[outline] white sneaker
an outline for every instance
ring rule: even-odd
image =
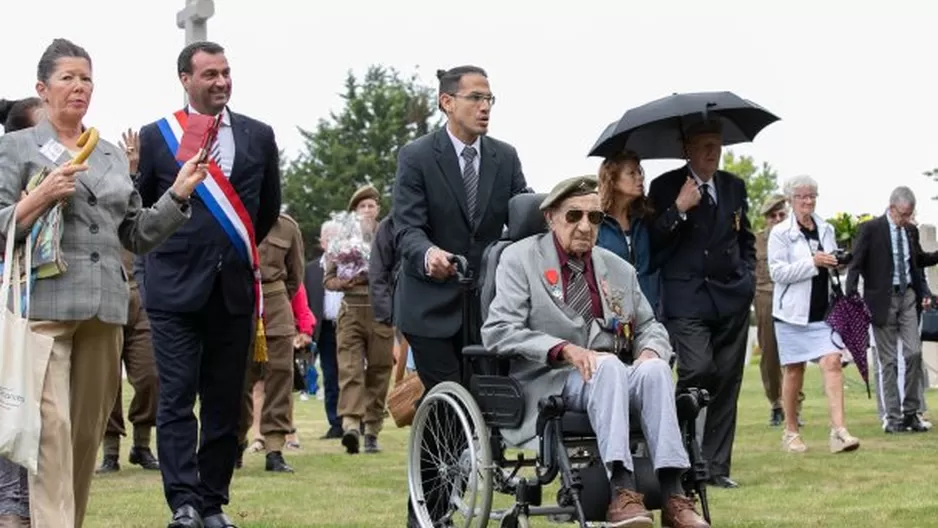
[[[304,402],[309,400],[309,399],[308,395],[304,392],[301,392],[300,395],[299,399]]]

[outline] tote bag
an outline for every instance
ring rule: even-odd
[[[10,226],[7,231],[2,280],[0,287],[0,455],[25,468],[33,475],[37,474],[41,424],[40,406],[42,387],[54,339],[32,331],[29,327],[28,315],[31,290],[31,241],[28,235],[22,252],[24,267],[20,266],[19,259],[14,256],[15,212],[11,214]],[[21,277],[26,269],[25,296],[21,295]],[[11,287],[13,291],[13,311],[9,309]]]

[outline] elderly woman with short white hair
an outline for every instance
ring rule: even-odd
[[[808,449],[799,432],[797,409],[798,396],[803,386],[805,366],[808,361],[819,363],[823,376],[826,396],[828,400],[831,426],[829,444],[832,453],[855,451],[859,446],[859,440],[851,435],[845,428],[842,359],[842,353],[834,343],[839,341],[825,319],[830,303],[830,286],[831,272],[841,265],[834,228],[815,213],[818,184],[811,176],[798,176],[785,183],[784,190],[793,210],[790,218],[774,226],[768,240],[768,262],[770,275],[775,285],[773,296],[773,311],[780,362],[783,367],[782,400],[785,418],[785,429],[782,440],[782,450],[800,454]]]

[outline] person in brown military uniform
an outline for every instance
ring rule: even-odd
[[[786,197],[780,195],[772,195],[765,201],[760,212],[764,216],[766,227],[756,235],[755,247],[756,251],[756,292],[754,303],[757,322],[757,340],[761,352],[760,367],[765,394],[771,406],[770,421],[771,426],[778,426],[785,421],[781,401],[782,373],[780,366],[772,312],[772,302],[774,285],[770,277],[767,259],[767,243],[771,229],[780,222],[785,220],[788,214]],[[805,398],[802,392],[800,399]]]
[[[393,328],[388,324],[376,321],[370,299],[367,272],[360,276],[346,281],[337,277],[335,264],[329,262],[323,281],[324,287],[329,290],[345,292],[337,324],[337,356],[340,388],[338,407],[338,413],[342,418],[343,435],[342,442],[349,454],[359,453],[361,429],[364,425],[364,449],[367,454],[380,451],[377,440],[385,418],[385,408],[393,361]],[[362,220],[362,227],[367,243],[371,243],[376,229],[380,195],[373,186],[368,185],[356,190],[349,203],[348,210],[357,212]]]
[[[240,437],[242,450],[246,447],[246,438],[253,419],[253,388],[257,381],[264,379],[264,396],[261,414],[260,429],[266,453],[266,471],[293,472],[293,468],[286,464],[282,454],[286,438],[292,431],[292,401],[294,354],[293,340],[296,330],[291,301],[303,280],[304,270],[304,249],[300,229],[295,220],[285,214],[281,214],[278,221],[258,248],[264,298],[265,332],[267,343],[267,362],[263,364],[254,363],[253,354],[249,354],[249,364],[243,400]]]
[[[134,254],[123,249],[123,266],[130,289],[128,320],[124,327],[124,338],[122,358],[134,395],[130,405],[128,419],[133,425],[133,444],[129,456],[129,462],[150,470],[159,470],[159,465],[150,448],[152,430],[155,425],[158,400],[158,378],[151,341],[150,327],[146,312],[142,305],[140,289],[134,275]],[[122,406],[122,391],[119,386],[116,402],[108,421],[103,444],[103,460],[96,473],[111,473],[119,471],[120,437],[126,435]]]

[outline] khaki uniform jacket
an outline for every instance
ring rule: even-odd
[[[267,336],[292,336],[296,333],[295,320],[293,315],[291,302],[303,281],[305,266],[302,236],[298,224],[290,217],[282,213],[274,226],[258,248],[264,297],[265,331]]]
[[[755,243],[756,259],[756,266],[755,270],[756,282],[756,292],[773,294],[773,283],[770,276],[768,262],[767,247],[769,230],[765,229],[756,235]]]

